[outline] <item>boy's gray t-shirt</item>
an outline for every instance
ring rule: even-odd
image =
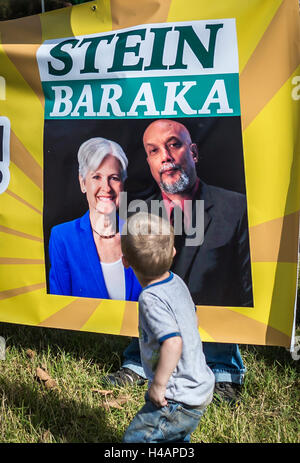
[[[204,407],[211,401],[215,382],[214,375],[206,363],[197,324],[196,309],[187,286],[179,276],[170,271],[170,276],[161,282],[150,285],[143,289],[139,298],[139,338],[142,364],[150,385],[153,379],[159,358],[159,353],[162,342],[171,336],[182,336],[182,354],[177,366],[170,378],[166,390],[166,398],[191,406]]]

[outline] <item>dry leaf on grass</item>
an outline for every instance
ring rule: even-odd
[[[39,380],[44,384],[47,389],[51,390],[57,388],[58,386],[55,380],[51,378],[51,376],[43,369],[39,367],[36,370],[36,375]]]
[[[116,398],[113,398],[109,400],[106,399],[102,404],[103,407],[107,409],[113,408],[122,409],[122,404],[126,403],[130,400],[130,396],[126,395],[124,396],[120,396]]]
[[[51,378],[47,372],[43,369],[39,367],[37,368],[36,369],[36,375],[38,379],[42,381],[46,381],[50,379],[51,379]]]
[[[51,379],[48,379],[45,383],[45,387],[50,390],[55,389],[58,387],[58,386],[55,380]]]
[[[32,359],[36,356],[36,352],[30,349],[27,349],[26,352],[26,356],[31,359]]]
[[[93,387],[92,392],[98,393],[105,396],[113,393],[113,390],[105,390],[94,388]]]

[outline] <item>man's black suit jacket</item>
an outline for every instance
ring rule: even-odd
[[[195,200],[204,200],[204,240],[202,244],[197,246],[186,246],[184,238],[178,246],[171,270],[182,278],[186,283],[190,291],[195,304],[200,305],[226,306],[237,307],[245,306],[249,307],[253,306],[252,286],[249,241],[246,197],[242,194],[206,184],[200,180],[199,187],[194,197],[192,209],[193,223],[195,225],[196,210],[195,205]],[[161,192],[150,200],[162,200]]]

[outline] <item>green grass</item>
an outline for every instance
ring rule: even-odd
[[[114,443],[121,442],[123,433],[132,418],[143,403],[143,398],[146,387],[121,388],[106,396],[110,400],[117,398],[124,401],[119,408],[106,406],[105,395],[99,391],[106,387],[100,380],[106,372],[119,368],[123,350],[129,339],[123,337],[32,327],[0,323],[0,335],[5,338],[7,343],[6,360],[0,361],[0,443],[85,443],[104,442]],[[285,348],[261,346],[244,346],[240,347],[248,371],[243,390],[243,402],[238,408],[232,409],[225,404],[219,405],[211,404],[192,437],[192,442],[226,443],[230,442],[253,443],[300,443],[299,413],[300,383],[299,377],[300,361],[294,361]],[[57,388],[49,390],[36,377],[36,368],[41,366],[47,370],[49,374],[57,383]],[[33,358],[29,358],[26,353],[29,348],[36,353]]]

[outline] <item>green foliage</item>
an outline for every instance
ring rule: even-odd
[[[10,8],[9,7],[9,0],[2,0],[0,3],[0,19],[3,20],[9,19]]]
[[[42,12],[41,7],[41,0],[1,0],[0,5],[0,20],[4,20],[15,19],[27,16],[38,14]],[[48,11],[57,9],[86,2],[91,0],[44,0],[45,9],[46,13]]]
[[[69,0],[71,4],[72,3],[74,5],[85,3],[88,1],[92,1],[90,0]]]

